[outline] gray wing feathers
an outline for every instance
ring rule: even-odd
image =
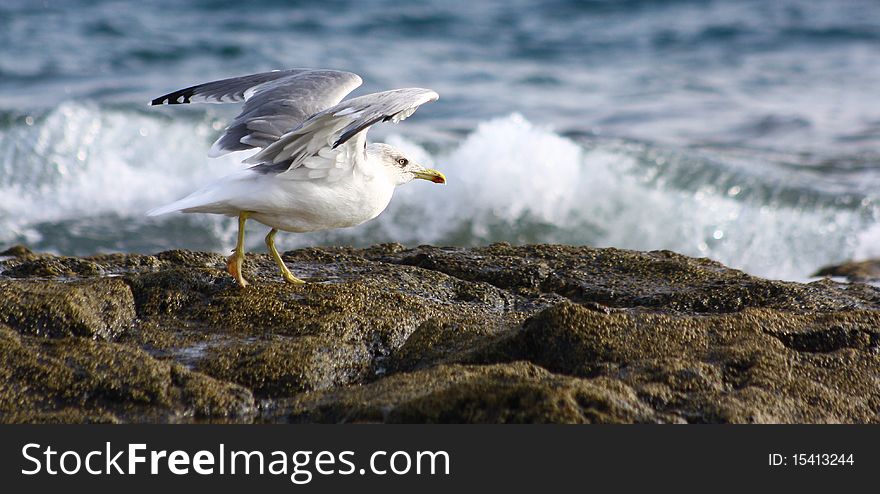
[[[408,117],[421,105],[438,98],[437,93],[429,89],[415,88],[406,88],[365,95],[348,100],[316,113],[244,162],[270,166],[276,172],[279,167],[271,165],[289,163],[284,169],[297,167],[307,158],[314,155],[324,148],[335,149],[378,122],[391,120],[397,122]]]
[[[313,69],[290,69],[288,70],[278,70],[239,77],[230,78],[197,85],[182,89],[156,98],[151,101],[151,105],[201,103],[231,103],[244,101],[247,90],[264,83],[289,76],[311,71]]]
[[[291,69],[263,73],[212,82],[187,88],[156,98],[151,104],[177,104],[195,102],[220,103],[245,101],[242,111],[233,121],[222,136],[216,141],[209,152],[209,156],[215,157],[234,151],[268,146],[289,130],[298,126],[308,117],[337,103],[363,82],[358,75],[341,71],[317,69]]]
[[[349,93],[361,84],[361,78],[353,73],[328,70],[312,70],[269,82],[254,88],[253,93],[246,101],[241,114],[237,116],[227,129],[225,134],[214,143],[208,156],[216,157],[231,151],[266,147],[292,128],[296,127],[313,114],[338,103]]]

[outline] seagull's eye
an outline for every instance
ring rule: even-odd
[[[404,158],[399,158],[397,161],[397,163],[401,166],[405,166],[408,164],[408,160]]]

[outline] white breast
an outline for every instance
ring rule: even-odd
[[[306,232],[355,226],[378,216],[389,204],[395,186],[382,170],[360,166],[341,177],[331,177],[308,180],[287,180],[276,177],[264,177],[271,180],[271,185],[264,188],[259,204],[250,204],[249,210],[254,212],[251,218],[274,228],[292,232]]]

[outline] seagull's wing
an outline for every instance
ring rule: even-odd
[[[231,103],[244,101],[243,109],[209,151],[209,156],[216,157],[230,152],[254,148],[263,148],[272,144],[288,131],[297,127],[310,116],[339,103],[344,97],[363,82],[358,75],[349,72],[320,69],[290,69],[262,73],[211,82],[186,88],[153,99],[151,105],[197,103]]]
[[[285,178],[297,179],[336,178],[357,165],[364,156],[365,136],[369,127],[380,121],[399,122],[414,113],[419,106],[438,99],[438,94],[432,90],[419,88],[406,88],[370,94],[344,101],[313,115],[244,162],[256,164],[254,170],[266,173],[284,174]]]

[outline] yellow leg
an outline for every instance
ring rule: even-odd
[[[274,260],[278,266],[285,281],[294,284],[302,284],[306,282],[294,276],[286,266],[276,248],[274,242],[274,238],[278,230],[274,228],[265,236],[265,242],[268,249]]]
[[[243,277],[241,273],[244,256],[244,245],[245,223],[251,213],[243,211],[239,215],[238,223],[239,227],[237,240],[237,244],[232,254],[228,259],[227,266],[227,270],[235,279],[242,288],[249,284]]]

